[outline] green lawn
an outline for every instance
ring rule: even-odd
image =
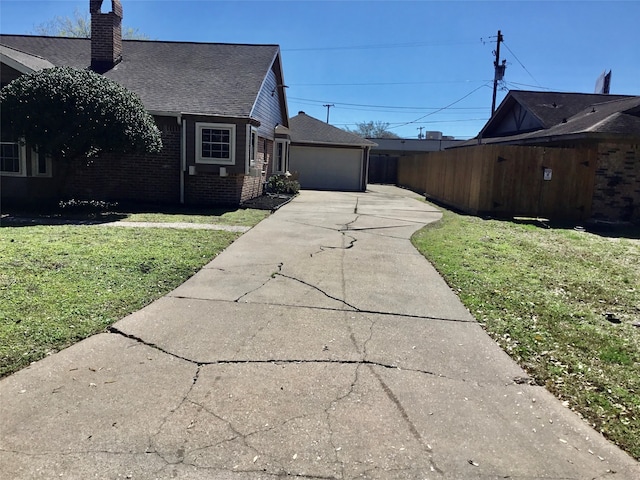
[[[413,243],[434,265],[485,329],[536,381],[564,400],[593,426],[636,458],[640,460],[640,328],[633,325],[640,322],[640,241],[621,238],[609,238],[571,229],[546,228],[529,224],[482,219],[444,211],[443,220],[414,234]],[[637,230],[631,234],[637,239]]]
[[[181,284],[235,240],[240,234],[224,231],[159,228],[125,228],[73,225],[39,226],[4,226],[0,228],[0,377],[14,372],[35,361],[100,331],[124,316],[143,307]],[[235,213],[226,213],[226,224],[253,225],[265,217],[266,212],[239,210]],[[203,216],[189,217],[182,213],[172,221],[204,222]],[[166,216],[145,214],[144,221],[168,221]]]

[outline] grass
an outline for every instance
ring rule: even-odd
[[[130,213],[122,220],[133,222],[170,222],[187,223],[212,224],[242,226],[252,226],[268,216],[270,211],[251,209],[241,209],[232,211],[218,210],[204,211],[199,214],[175,212],[165,213]]]
[[[4,214],[13,221],[23,218],[32,218],[46,220],[53,220],[66,219],[99,222],[121,221],[161,223],[184,223],[213,224],[235,226],[253,226],[269,215],[269,211],[249,208],[243,209],[231,208],[212,208],[195,210],[187,207],[166,207],[161,211],[156,207],[145,209],[138,206],[128,209],[126,205],[111,204],[104,202],[99,202],[95,205],[88,202],[75,202],[75,203],[53,208],[49,213],[35,213],[31,211],[5,211]]]
[[[196,272],[237,238],[239,233],[209,230],[156,228],[111,228],[83,225],[37,225],[20,227],[3,226],[0,230],[0,377],[13,373],[31,363],[100,331],[126,315],[141,308],[175,288]],[[240,211],[220,214],[226,224],[253,225],[265,217],[265,211]],[[168,221],[166,214],[145,214],[144,221],[205,222],[201,215],[192,217],[182,213]]]
[[[563,400],[599,431],[636,458],[640,460],[640,329],[634,323],[640,322],[640,241],[621,238],[613,239],[571,229],[546,228],[530,224],[481,219],[445,211],[442,221],[418,231],[413,238],[414,244],[434,265],[485,329],[535,380]]]

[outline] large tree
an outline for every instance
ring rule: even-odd
[[[348,128],[345,129],[350,132],[366,138],[400,138],[398,135],[388,130],[389,126],[389,123],[378,121],[370,121],[368,122],[362,122],[356,123],[356,129],[352,130]]]
[[[91,38],[91,20],[88,13],[81,13],[77,8],[72,16],[56,16],[51,20],[39,24],[34,27],[34,31],[38,35],[83,38]],[[149,40],[148,36],[140,32],[137,28],[128,27],[124,26],[122,30],[122,35],[124,39]]]
[[[153,119],[137,96],[119,84],[91,71],[64,67],[56,67],[21,76],[0,90],[0,119],[3,136],[19,139],[37,150],[39,154],[48,155],[55,161],[68,163],[76,159],[95,156],[101,152],[125,153],[144,152],[155,153],[162,149],[161,135]]]

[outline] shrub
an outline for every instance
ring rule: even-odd
[[[294,195],[298,193],[300,189],[300,183],[296,180],[287,172],[286,174],[278,175],[274,175],[270,177],[267,183],[267,190],[269,193],[284,194],[290,194]]]

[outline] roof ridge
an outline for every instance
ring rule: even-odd
[[[135,42],[146,43],[186,44],[195,45],[218,45],[262,47],[276,47],[280,48],[280,45],[276,43],[245,43],[223,42],[202,42],[187,40],[164,40],[142,39],[123,39],[121,41],[129,43]],[[92,38],[84,37],[75,37],[48,35],[13,34],[9,33],[0,33],[0,38],[4,36],[31,38],[56,39],[60,39],[84,41],[90,41]]]

